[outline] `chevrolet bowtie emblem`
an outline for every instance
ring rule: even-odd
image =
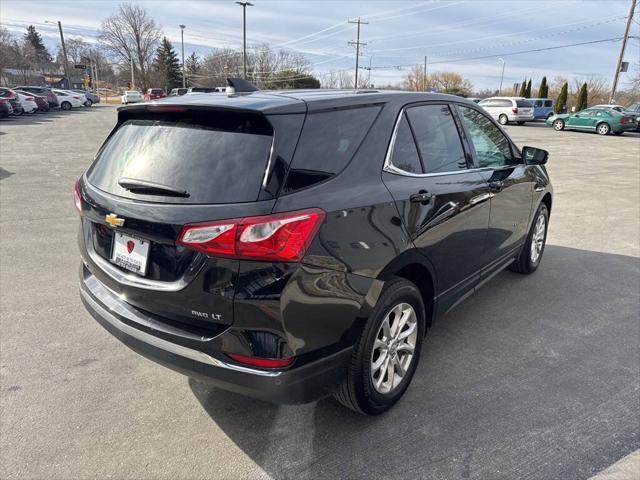
[[[124,224],[125,220],[121,218],[119,218],[116,214],[112,213],[105,216],[105,220],[110,226],[117,227],[122,227]]]

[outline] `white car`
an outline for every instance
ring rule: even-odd
[[[615,104],[601,104],[599,105],[595,105],[592,107],[603,108],[609,108],[615,110],[619,112],[626,112],[628,108],[621,105]]]
[[[478,104],[502,125],[506,125],[510,122],[515,122],[521,125],[528,121],[534,121],[534,113],[533,106],[525,97],[490,97],[479,102]]]
[[[71,108],[75,108],[82,107],[87,98],[83,95],[65,90],[57,89],[52,89],[52,91],[57,97],[59,105],[62,110],[70,110]]]
[[[124,104],[134,103],[143,101],[143,97],[141,93],[139,91],[133,90],[127,90],[129,91],[125,91],[124,95],[122,95],[121,99],[121,103]]]
[[[15,92],[18,98],[25,113],[35,114],[38,110],[38,107],[33,97],[16,92]]]

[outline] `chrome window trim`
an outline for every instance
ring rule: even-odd
[[[400,124],[405,114],[405,110],[411,107],[411,105],[402,108],[396,120],[389,145],[386,153],[383,167],[383,171],[393,174],[410,177],[423,178],[462,174],[471,172],[492,171],[498,169],[493,167],[471,168],[448,172],[441,172],[423,173],[419,174],[405,171],[393,165],[391,160],[392,158],[395,145]],[[506,168],[504,167],[500,167],[499,169]],[[506,167],[510,169],[514,167]],[[451,104],[445,104],[449,106]]]

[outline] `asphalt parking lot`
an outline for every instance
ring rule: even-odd
[[[375,418],[359,417],[330,399],[309,405],[280,407],[248,399],[194,382],[134,354],[105,331],[83,310],[77,290],[78,254],[76,244],[77,217],[73,204],[73,183],[93,159],[96,150],[115,122],[115,107],[97,106],[73,111],[0,120],[0,478],[287,478],[586,479],[640,447],[640,353],[640,135],[608,136],[574,132],[556,132],[542,124],[507,127],[517,144],[548,148],[555,193],[547,248],[540,270],[527,278],[506,271],[433,326],[428,335],[420,367],[404,399],[389,413]]]

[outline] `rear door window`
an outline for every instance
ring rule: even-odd
[[[454,171],[467,168],[466,161],[458,130],[449,107],[445,105],[423,105],[415,107],[408,108],[406,112],[413,131],[420,156],[426,173],[441,173]]]
[[[420,174],[424,173],[421,162],[411,129],[405,114],[403,114],[399,125],[393,149],[393,154],[391,162],[393,166],[405,172]]]
[[[516,100],[516,106],[520,108],[531,108],[532,106],[531,102],[530,102],[526,100]]]
[[[88,179],[91,184],[104,191],[123,197],[147,201],[204,204],[256,201],[269,156],[273,138],[273,130],[265,118],[256,114],[241,114],[206,111],[188,113],[148,114],[130,119],[121,125],[103,147],[96,161],[88,172]],[[155,191],[142,193],[122,186],[123,179],[146,182],[163,186],[182,192],[187,192],[188,196],[177,196]]]

